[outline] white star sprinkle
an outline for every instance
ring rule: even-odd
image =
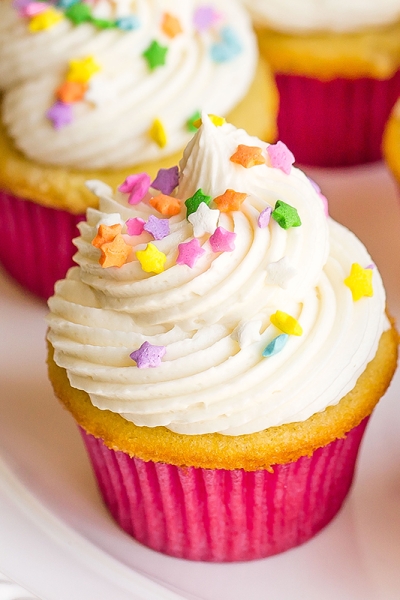
[[[196,212],[189,215],[188,220],[193,226],[194,234],[195,237],[202,237],[206,233],[212,234],[215,232],[220,214],[220,210],[210,209],[205,202],[201,202]]]
[[[276,262],[270,263],[267,267],[267,273],[269,281],[275,284],[284,289],[286,289],[290,280],[295,276],[297,272],[296,269],[292,267],[288,258],[286,256]]]
[[[255,320],[240,324],[234,331],[231,335],[232,338],[237,341],[242,349],[243,349],[260,340],[260,331],[262,324],[262,320]]]
[[[123,226],[125,225],[125,221],[122,219],[120,214],[118,213],[110,213],[106,215],[105,215],[98,221],[97,226],[104,225],[111,227],[112,226],[116,224],[119,224]]]

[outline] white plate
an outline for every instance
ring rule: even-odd
[[[43,600],[131,600],[138,599],[261,600],[288,600],[305,598],[309,600],[398,600],[400,596],[400,407],[400,373],[375,412],[363,444],[356,480],[349,498],[339,515],[321,534],[305,545],[280,556],[250,563],[221,565],[187,562],[160,555],[136,543],[115,525],[102,504],[78,433],[70,417],[55,400],[47,380],[45,365],[45,306],[25,294],[0,273],[0,570]],[[394,184],[381,164],[370,167],[333,172],[309,171],[330,199],[331,213],[354,230],[367,245],[384,278],[392,311],[400,317],[400,208]]]

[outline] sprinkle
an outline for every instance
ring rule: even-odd
[[[74,81],[67,81],[62,84],[59,87],[56,91],[56,96],[61,102],[68,103],[73,103],[83,99],[85,95],[88,85],[85,83]]]
[[[142,54],[147,62],[148,66],[151,71],[160,66],[165,65],[166,61],[167,51],[168,53],[168,47],[161,46],[156,40],[153,40],[146,50]]]
[[[57,0],[57,3],[58,7],[63,8],[68,8],[73,5],[76,4],[82,0]]]
[[[266,269],[269,280],[273,283],[284,289],[288,288],[288,283],[297,273],[296,269],[294,269],[290,263],[289,259],[286,256],[275,262],[269,264]]]
[[[229,159],[234,163],[242,166],[245,168],[250,168],[259,165],[265,164],[265,159],[262,153],[262,149],[257,146],[254,147],[241,144],[237,146],[237,151]]]
[[[201,237],[207,233],[212,234],[215,232],[220,214],[220,210],[210,209],[209,207],[205,202],[201,202],[197,210],[188,216],[188,220],[193,226],[194,237]]]
[[[280,352],[285,346],[290,336],[286,334],[281,334],[272,340],[266,347],[262,353],[262,357],[270,357]]]
[[[136,252],[136,256],[145,272],[152,272],[157,274],[163,272],[167,256],[159,250],[153,243],[148,243],[145,250],[139,250]]]
[[[130,31],[138,29],[140,26],[140,21],[138,17],[134,15],[130,15],[122,17],[121,17],[116,20],[116,26],[120,29],[126,31]]]
[[[136,218],[131,218],[126,221],[127,231],[128,235],[132,236],[136,236],[141,234],[142,233],[144,228],[145,222],[142,218],[138,217],[134,217]]]
[[[150,205],[163,215],[169,217],[174,216],[180,213],[181,209],[181,205],[180,201],[176,198],[164,194],[160,194],[154,197],[149,200]]]
[[[211,114],[208,114],[208,117],[215,127],[220,127],[226,123],[226,119],[217,115],[213,114],[209,113]],[[196,130],[202,125],[202,122],[201,115],[197,120],[193,122],[193,124]]]
[[[107,20],[109,19],[91,18],[91,23],[97,27],[99,29],[108,29],[115,28],[116,26],[115,21]]]
[[[271,215],[274,220],[284,229],[288,229],[292,227],[297,227],[302,225],[301,220],[296,209],[293,207],[280,200],[278,200],[275,205],[274,210]]]
[[[35,15],[30,21],[28,27],[29,31],[33,32],[33,33],[49,29],[60,22],[64,17],[64,15],[51,6],[45,11]]]
[[[225,212],[236,211],[240,210],[241,205],[248,195],[244,193],[237,192],[231,189],[227,189],[224,194],[219,196],[214,199],[215,204],[216,204],[221,212]]]
[[[187,213],[186,218],[188,218],[192,213],[196,212],[199,207],[201,203],[205,203],[208,207],[211,201],[211,196],[205,195],[201,188],[199,188],[192,197],[188,198],[185,203],[187,209]]]
[[[91,7],[87,4],[82,3],[78,2],[69,6],[69,7],[65,12],[65,16],[70,20],[76,25],[86,22],[91,20]]]
[[[167,145],[168,141],[167,134],[164,125],[160,119],[156,118],[153,123],[149,131],[149,135],[151,139],[152,139],[157,143],[159,147],[163,148]]]
[[[204,5],[197,8],[194,13],[193,17],[193,21],[195,29],[200,32],[203,32],[209,29],[217,23],[222,16],[211,6]]]
[[[262,324],[262,320],[255,320],[240,324],[238,328],[232,333],[231,337],[238,342],[241,349],[243,349],[260,340],[260,331]]]
[[[104,243],[100,246],[101,254],[99,261],[100,265],[104,268],[114,267],[120,267],[125,264],[132,251],[132,247],[126,243],[121,234],[118,234],[112,241]]]
[[[168,13],[164,13],[162,22],[161,27],[162,30],[168,37],[173,38],[175,37],[183,31],[180,23],[179,19]]]
[[[87,83],[95,73],[101,71],[101,67],[92,55],[90,55],[82,59],[74,60],[69,61],[69,70],[67,74],[66,80],[69,82],[74,82]]]
[[[141,202],[145,197],[148,192],[150,185],[151,179],[147,173],[139,173],[137,174],[129,175],[121,185],[117,188],[119,192],[125,193],[129,193],[128,204],[135,205]]]
[[[28,2],[27,4],[20,9],[22,16],[31,17],[36,16],[34,15],[40,14],[48,10],[48,5],[43,2]]]
[[[73,112],[71,104],[66,104],[62,102],[56,101],[46,113],[46,117],[53,123],[53,127],[57,130],[61,129],[73,122]]]
[[[370,268],[364,269],[357,263],[353,263],[351,269],[350,275],[344,280],[345,285],[351,290],[353,301],[359,301],[363,296],[373,297],[373,288],[372,284],[373,272]]]
[[[230,232],[222,227],[218,227],[214,233],[210,236],[209,241],[213,252],[230,252],[235,249],[235,245],[236,233]]]
[[[288,314],[279,310],[272,314],[270,318],[271,323],[279,329],[285,333],[290,335],[301,336],[303,332],[302,328],[296,319]]]
[[[201,118],[201,111],[197,111],[187,120],[186,125],[188,131],[194,133],[198,130],[198,127],[194,124],[197,123]]]
[[[176,263],[181,265],[185,264],[191,268],[193,268],[197,261],[206,251],[201,247],[199,241],[196,239],[194,239],[189,242],[185,243],[178,244],[178,256],[176,260]]]
[[[169,235],[170,231],[169,223],[168,219],[160,219],[151,214],[147,222],[144,226],[144,230],[151,234],[155,240],[160,240],[164,238]]]
[[[144,342],[139,349],[135,351],[130,354],[130,358],[136,362],[138,368],[151,368],[158,367],[161,363],[161,358],[165,355],[166,351],[166,346],[158,346],[152,345],[148,342]]]
[[[289,175],[291,171],[292,166],[295,161],[295,157],[292,153],[284,143],[280,141],[273,145],[269,145],[267,148],[267,152],[270,158],[272,167],[275,168],[281,169],[285,174]]]
[[[174,166],[168,169],[161,168],[158,172],[156,177],[152,183],[151,182],[151,187],[162,192],[162,193],[166,195],[170,195],[174,189],[178,186],[179,180],[179,166]]]
[[[210,51],[212,60],[217,63],[223,63],[232,60],[242,52],[242,46],[236,32],[232,27],[226,26],[220,30],[221,41],[213,44]]]
[[[121,225],[119,223],[109,226],[104,224],[100,224],[98,228],[98,232],[95,238],[91,242],[94,247],[99,248],[104,244],[113,241],[117,235],[121,233],[122,229]]]
[[[377,266],[373,263],[371,263],[364,268],[366,269],[375,269],[376,267]]]
[[[122,216],[118,213],[109,213],[105,215],[98,221],[97,226],[103,225],[110,226],[117,225],[121,225],[122,228],[125,224],[121,217]]]
[[[267,207],[262,211],[261,212],[258,218],[258,227],[261,228],[266,228],[269,224],[272,212],[272,208],[271,207]]]
[[[19,11],[23,10],[27,5],[31,3],[32,0],[13,0],[12,2],[12,6],[14,10]]]

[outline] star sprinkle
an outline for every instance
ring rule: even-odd
[[[270,318],[271,323],[279,329],[285,333],[289,335],[301,336],[303,332],[302,328],[296,319],[288,314],[279,310],[272,314]]]
[[[179,19],[168,13],[165,13],[162,20],[161,27],[162,30],[168,37],[173,38],[183,32]]]
[[[181,265],[185,264],[191,268],[193,268],[197,261],[206,251],[201,247],[199,241],[196,239],[194,239],[189,242],[185,243],[178,244],[178,256],[176,260],[176,263]]]
[[[159,212],[163,215],[169,217],[174,216],[180,213],[181,209],[181,205],[180,201],[176,198],[164,194],[160,194],[154,197],[149,200],[149,204],[153,207]]]
[[[239,144],[236,151],[229,159],[234,163],[242,166],[245,168],[250,168],[258,165],[265,164],[265,159],[262,153],[262,149],[256,145],[256,147]]]
[[[121,185],[117,188],[119,192],[125,193],[129,193],[128,204],[135,205],[141,202],[145,197],[148,192],[150,185],[151,179],[147,173],[139,173],[137,174],[129,175]]]
[[[127,231],[128,235],[133,236],[137,236],[141,234],[143,232],[144,228],[145,222],[142,218],[138,217],[134,217],[136,218],[131,218],[126,221]]]
[[[274,210],[271,215],[274,220],[284,229],[286,230],[292,227],[297,227],[302,225],[301,220],[296,209],[293,207],[280,200],[278,200],[275,205]]]
[[[161,45],[156,41],[158,40],[153,40],[146,50],[143,52],[143,56],[147,62],[149,69],[152,71],[158,67],[165,65],[168,48]]]
[[[67,81],[62,83],[56,91],[56,96],[59,101],[66,103],[73,103],[82,100],[84,97],[88,87],[86,83],[74,81]]]
[[[126,31],[130,31],[138,29],[140,26],[140,20],[137,16],[133,15],[128,15],[118,18],[116,21],[116,26],[120,29]]]
[[[185,205],[187,209],[187,216],[186,214],[187,219],[192,213],[196,212],[199,207],[201,203],[205,203],[208,207],[211,201],[211,196],[205,195],[201,188],[199,188],[192,197],[189,198],[185,201]]]
[[[214,43],[211,47],[210,52],[212,60],[217,63],[223,63],[232,60],[242,52],[242,46],[238,36],[234,29],[228,26],[221,29],[220,33],[221,41]]]
[[[104,243],[100,246],[101,254],[99,261],[100,265],[104,268],[114,267],[120,267],[125,264],[132,251],[132,247],[126,243],[121,234],[117,234],[115,238],[112,241]]]
[[[369,267],[365,269],[357,263],[352,263],[350,274],[344,281],[345,285],[351,290],[353,301],[359,301],[363,296],[373,297],[373,288],[372,284],[373,272]]]
[[[259,229],[260,228],[266,228],[269,224],[272,212],[272,208],[270,207],[266,207],[260,214],[257,221]]]
[[[144,230],[151,234],[155,240],[159,240],[169,235],[170,231],[169,223],[168,219],[160,219],[152,215],[151,215],[147,222],[144,226]]]
[[[248,195],[244,193],[237,192],[231,189],[226,189],[225,193],[215,198],[214,201],[220,211],[223,212],[237,211],[241,209],[241,205]]]
[[[90,55],[82,59],[76,60],[71,60],[69,63],[69,70],[67,74],[66,80],[70,82],[72,81],[76,82],[87,83],[93,75],[101,71],[101,66],[97,62],[94,57]]]
[[[226,123],[226,119],[223,117],[213,114],[209,113],[208,116],[209,120],[212,122],[215,127],[220,127]],[[196,130],[200,128],[202,124],[202,119],[200,115],[199,118],[193,122],[193,126],[194,126]]]
[[[121,217],[122,216],[118,213],[111,213],[104,215],[98,222],[97,226],[104,225],[108,226],[119,225],[124,226],[125,224]]]
[[[65,16],[59,11],[52,7],[45,10],[45,11],[35,15],[30,21],[28,27],[30,32],[34,33],[48,29],[59,23]]]
[[[73,5],[76,4],[82,0],[57,0],[57,5],[62,8],[68,8]]]
[[[163,272],[167,256],[159,250],[153,243],[149,243],[145,250],[139,250],[136,252],[136,256],[140,263],[142,268],[146,272],[152,272],[157,274]]]
[[[186,125],[188,131],[194,133],[199,129],[197,128],[196,123],[200,120],[201,120],[201,111],[197,111],[187,120]]]
[[[91,20],[91,8],[88,4],[80,3],[82,2],[72,3],[65,12],[65,16],[70,20],[76,25],[86,22]]]
[[[161,363],[161,358],[165,355],[166,351],[166,346],[158,346],[152,345],[148,342],[144,342],[137,351],[133,351],[130,355],[131,359],[136,362],[138,368],[153,368],[158,367]]]
[[[168,169],[161,168],[158,172],[156,177],[152,183],[151,182],[151,187],[160,191],[166,195],[170,195],[174,189],[178,186],[179,180],[179,166],[174,166]]]
[[[59,130],[73,122],[73,110],[71,105],[58,101],[52,105],[52,106],[46,113],[46,117],[52,122],[53,126],[56,130]]]
[[[280,352],[285,346],[289,338],[289,334],[281,334],[272,340],[266,347],[262,353],[262,357],[270,357]]]
[[[243,349],[260,340],[260,331],[262,324],[262,320],[257,320],[253,321],[250,321],[243,323],[232,333],[231,337],[238,342],[241,349]]]
[[[268,279],[273,283],[284,289],[287,289],[289,281],[296,275],[297,271],[292,266],[288,258],[283,256],[279,261],[270,263],[267,267],[266,272],[267,270]]]
[[[295,157],[292,153],[284,143],[279,140],[276,144],[267,146],[267,150],[271,163],[271,167],[281,169],[285,174],[289,175],[291,171],[292,166],[295,161]]]
[[[212,27],[220,20],[221,16],[213,7],[208,5],[204,5],[197,8],[194,13],[193,18],[193,22],[194,26],[197,31],[202,32],[206,31]]]
[[[43,2],[28,2],[27,4],[19,9],[22,16],[28,17],[32,17],[36,15],[44,12],[48,10],[48,5]]]
[[[164,148],[168,143],[168,139],[166,130],[161,120],[156,118],[153,123],[149,131],[149,135],[152,140],[155,141],[160,148]]]
[[[214,233],[214,234],[210,236],[209,241],[213,252],[230,252],[235,249],[235,245],[236,233],[230,232],[222,227],[218,227]]]
[[[188,220],[193,226],[194,237],[201,237],[207,233],[212,234],[215,232],[220,214],[220,210],[210,209],[209,207],[205,202],[201,202],[197,210],[193,213],[188,216]]]
[[[110,226],[103,224],[99,224],[98,231],[96,236],[91,242],[94,247],[99,248],[104,244],[113,241],[117,235],[121,233],[122,229],[122,225],[118,223]]]

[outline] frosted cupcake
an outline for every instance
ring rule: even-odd
[[[361,242],[350,232],[327,216],[324,199],[304,173],[293,167],[293,155],[282,142],[270,145],[204,113],[202,126],[184,152],[179,171],[163,173],[163,193],[129,179],[116,194],[99,182],[88,182],[99,197],[99,209],[88,209],[86,221],[79,224],[76,263],[49,300],[49,373],[55,392],[80,426],[105,503],[120,526],[143,544],[171,555],[196,560],[219,561],[251,560],[277,553],[307,541],[336,515],[351,485],[358,448],[372,410],[389,385],[396,364],[397,335],[385,313],[385,293],[379,273]]]
[[[262,53],[269,61],[275,73],[280,96],[280,106],[278,118],[279,138],[288,144],[300,163],[321,166],[345,166],[375,161],[381,159],[381,143],[384,126],[391,109],[400,92],[400,6],[398,0],[360,0],[356,2],[307,0],[300,2],[296,0],[245,0],[257,26]]]
[[[0,3],[0,88],[3,92],[2,127],[0,134],[0,206],[3,217],[0,227],[0,260],[15,278],[35,293],[47,297],[72,263],[72,237],[88,206],[95,206],[97,200],[83,185],[87,179],[100,178],[115,188],[128,174],[145,170],[154,178],[159,168],[177,164],[180,153],[195,130],[194,124],[202,108],[217,114],[229,115],[234,122],[270,139],[275,135],[276,88],[265,65],[259,63],[254,35],[245,11],[235,2],[214,1],[206,6],[196,0],[177,4],[171,0],[107,1],[60,0],[56,2],[5,1]]]

